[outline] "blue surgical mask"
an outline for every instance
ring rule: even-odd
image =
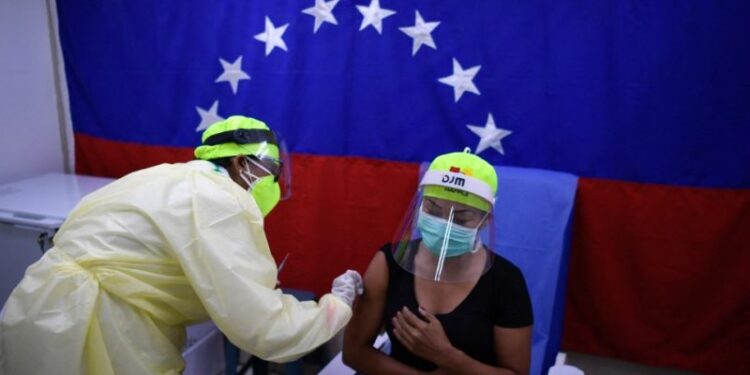
[[[426,213],[420,210],[417,222],[417,226],[422,234],[422,241],[430,252],[439,257],[443,246],[444,238],[449,221]],[[453,223],[451,228],[446,246],[446,257],[453,257],[462,255],[472,250],[475,244],[477,232],[477,228],[467,228]]]

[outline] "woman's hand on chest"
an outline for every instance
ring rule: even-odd
[[[431,313],[420,307],[420,313],[425,317],[424,321],[406,307],[404,307],[396,313],[392,320],[394,336],[411,352],[425,359],[434,363],[439,364],[452,353],[455,349],[447,337],[441,322]]]

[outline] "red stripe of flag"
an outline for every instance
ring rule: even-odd
[[[563,343],[565,349],[621,358],[652,365],[676,367],[713,374],[750,374],[750,260],[750,190],[705,189],[631,183],[581,178],[577,192]],[[363,272],[378,246],[390,240],[417,186],[418,165],[352,157],[331,157],[294,154],[293,159],[294,196],[279,205],[267,219],[267,232],[275,257],[280,260],[288,251],[290,257],[281,276],[282,286],[312,290],[319,295],[329,291],[331,279],[349,267]],[[192,149],[149,146],[108,141],[76,133],[76,173],[115,177],[163,162],[184,162],[192,159]]]
[[[750,359],[750,190],[708,189],[641,184],[580,178],[576,206],[574,239],[571,251],[566,316],[563,336],[565,349],[621,358],[659,366],[679,367],[714,374],[748,374]]]

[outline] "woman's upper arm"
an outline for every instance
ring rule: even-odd
[[[519,374],[529,374],[531,358],[531,344],[533,320],[533,311],[530,298],[524,277],[520,269],[514,266],[510,266],[502,272],[502,277],[497,279],[495,289],[496,296],[494,308],[496,312],[493,336],[496,356],[498,364],[502,367],[513,371]]]
[[[499,366],[513,371],[519,374],[528,374],[530,369],[531,353],[531,344],[532,326],[516,328],[507,328],[496,326],[494,328],[494,344],[497,361]]]
[[[380,329],[383,311],[385,305],[388,283],[388,268],[384,254],[378,251],[372,259],[364,276],[364,294],[356,301],[353,311],[353,316],[345,330],[343,352],[345,362],[355,364],[357,363],[362,349],[372,348],[372,344]]]

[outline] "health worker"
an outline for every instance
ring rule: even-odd
[[[185,342],[185,326],[211,319],[236,346],[267,361],[283,362],[297,359],[330,339],[346,325],[352,314],[351,307],[362,282],[358,273],[349,270],[334,280],[332,291],[316,301],[301,302],[277,289],[277,268],[264,232],[264,219],[289,189],[289,162],[279,136],[262,121],[236,115],[207,127],[195,151],[196,160],[185,163],[164,164],[134,172],[82,198],[54,237],[54,247],[30,267],[5,304],[0,323],[0,374],[178,374],[185,368],[181,350]]]

